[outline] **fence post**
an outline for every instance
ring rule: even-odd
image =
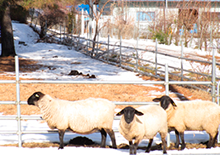
[[[168,97],[169,95],[169,74],[168,69],[168,65],[166,62],[165,67],[165,84],[164,82],[165,88],[165,93]],[[170,147],[170,134],[168,131],[167,138],[167,147]]]
[[[61,34],[62,36],[61,31],[61,23],[60,26],[60,43],[61,41]]]
[[[212,102],[215,102],[216,92],[215,92],[216,78],[216,62],[214,49],[213,48],[213,52],[212,55],[213,53],[212,60]]]
[[[165,94],[168,95],[169,95],[169,74],[168,69],[168,65],[166,62],[165,67]]]
[[[220,91],[220,80],[217,85],[217,104],[220,105],[219,101],[220,97],[219,95]],[[220,143],[220,135],[219,133],[218,136],[217,142]],[[218,131],[220,134],[220,129],[219,127]]]
[[[110,37],[109,33],[108,36],[108,46],[107,44],[108,48],[107,50],[108,50],[107,57],[107,61],[109,64],[109,55],[110,55],[109,51],[110,53],[109,49]]]
[[[86,45],[86,51],[88,55],[89,51],[88,53],[89,49],[89,34],[87,30],[86,29],[87,33],[87,38],[86,43],[87,47]]]
[[[66,27],[66,20],[64,23],[64,33],[63,40],[65,40]]]
[[[96,46],[97,50],[96,48],[96,54],[98,54],[99,48],[98,50],[99,46],[99,32],[97,35],[97,41]]]
[[[183,81],[183,41],[181,41],[181,81]]]
[[[80,31],[79,33],[77,43],[77,49],[75,50],[79,51],[80,39]]]
[[[18,56],[15,56],[15,65],[16,81],[16,97],[17,113],[17,128],[18,142],[18,146],[21,147],[22,147],[21,128],[21,118],[20,103],[20,91],[19,76],[19,63]]]
[[[120,50],[119,61],[119,65],[121,68],[121,52],[122,40],[122,36],[120,36]]]
[[[157,76],[157,49],[158,51],[157,46],[158,46],[157,37],[156,39],[155,52],[155,76]]]
[[[220,81],[218,81],[217,88],[217,104],[220,105]],[[220,135],[219,134],[219,136],[220,136]]]
[[[73,26],[71,29],[71,48],[72,50],[73,40]],[[72,21],[73,21],[73,20],[72,19]]]
[[[136,71],[138,71],[138,48],[139,36],[137,37],[136,50]]]

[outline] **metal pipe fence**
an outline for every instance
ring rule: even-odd
[[[39,120],[43,119],[39,116],[31,116],[21,115],[21,105],[23,104],[27,104],[27,102],[25,101],[20,101],[20,84],[150,84],[155,85],[153,84],[165,85],[165,94],[169,96],[169,85],[176,84],[180,84],[184,85],[189,84],[194,84],[209,85],[213,83],[210,81],[169,81],[168,65],[166,63],[165,68],[165,81],[152,81],[136,82],[132,81],[128,82],[122,81],[117,82],[107,81],[61,81],[53,80],[55,81],[39,80],[20,80],[19,77],[19,63],[18,56],[15,56],[15,68],[16,80],[0,80],[0,84],[15,84],[16,86],[16,101],[0,101],[0,104],[16,104],[17,106],[17,115],[9,116],[0,116],[0,120],[17,120],[17,128],[16,130],[14,129],[10,131],[6,131],[0,130],[0,134],[17,134],[18,136],[18,146],[22,148],[22,134],[32,134],[53,133],[58,131],[56,130],[50,130],[40,131],[32,130],[26,131],[22,130],[22,128],[21,121],[26,120]],[[140,105],[153,104],[157,104],[159,103],[151,102],[116,102],[118,101],[114,102],[116,105]],[[220,82],[218,82],[217,89],[217,101],[219,105],[219,92]],[[170,137],[168,133],[167,140],[167,145],[170,146]],[[116,117],[115,117],[115,119],[120,119]],[[217,138],[220,139],[220,136]],[[219,139],[218,142],[220,142]]]
[[[109,36],[108,39],[108,43],[99,42],[83,38],[77,36],[79,41],[81,38],[81,42],[77,41],[77,50],[79,46],[84,46],[83,41],[91,43],[105,45],[107,50],[103,50],[100,48],[94,50],[94,54],[91,46],[87,47],[85,54],[89,55],[97,59],[114,65],[118,65],[123,68],[140,73],[140,74],[145,75],[152,76],[157,78],[164,79],[165,73],[164,69],[166,64],[158,63],[157,59],[157,55],[162,55],[170,57],[177,59],[181,59],[180,62],[181,67],[168,66],[169,69],[172,69],[176,72],[168,72],[172,76],[170,80],[193,81],[201,81],[200,79],[201,77],[204,81],[208,81],[212,78],[214,85],[200,86],[202,85],[187,85],[193,88],[204,90],[210,89],[213,97],[213,102],[215,97],[215,91],[214,91],[216,84],[215,80],[220,80],[220,78],[216,76],[216,66],[220,67],[220,64],[215,61],[214,50],[212,52],[213,57],[212,58],[212,62],[208,61],[201,60],[188,58],[183,57],[183,43],[181,49],[181,56],[177,56],[160,52],[158,52],[157,47],[157,40],[155,46],[157,50],[153,51],[127,46],[122,46],[122,40],[120,39],[119,45],[114,44],[109,44]],[[212,66],[212,70],[211,74],[198,72],[191,70],[184,69],[183,60],[190,61],[203,64]],[[141,58],[138,51],[150,52],[155,54],[155,62]],[[127,49],[137,51],[132,54],[127,55],[123,53],[123,49]],[[111,51],[108,47],[112,47]],[[199,76],[200,78],[194,79]],[[89,44],[87,43],[85,46]],[[83,52],[83,50],[80,51]],[[156,66],[154,67],[151,66]]]

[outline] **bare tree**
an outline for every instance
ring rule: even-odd
[[[40,22],[41,29],[40,34],[40,38],[41,38],[45,37],[46,33],[46,30],[45,29],[60,23],[64,21],[62,20],[65,20],[65,13],[62,11],[61,11],[59,7],[55,5],[56,6],[48,6],[43,9],[43,13],[41,14],[39,18]]]
[[[91,3],[89,3],[90,8],[92,11],[92,15],[95,21],[95,33],[93,38],[92,51],[91,56],[95,55],[94,54],[95,47],[96,43],[95,42],[100,31],[103,27],[99,27],[99,20],[101,16],[104,11],[105,6],[109,3],[110,0],[107,0],[102,7],[101,9],[100,7],[100,11],[98,11],[94,12],[93,9],[93,4],[96,4],[100,1],[95,1]]]

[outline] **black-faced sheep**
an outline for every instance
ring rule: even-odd
[[[100,130],[102,138],[101,143],[101,147],[105,147],[106,143],[106,132],[108,133],[112,141],[112,147],[115,148],[117,147],[116,144],[114,132],[112,129],[112,126],[114,118],[114,114],[115,104],[105,99],[99,99],[91,98],[84,100],[76,101],[72,102],[64,100],[55,99],[48,95],[40,92],[36,92],[28,98],[28,104],[38,106],[42,114],[42,118],[46,120],[48,125],[52,129],[58,129],[59,134],[60,144],[59,149],[63,149],[64,146],[63,139],[66,128],[76,133],[83,134],[88,134],[93,133]]]
[[[129,142],[130,154],[136,154],[136,152],[138,145],[141,141],[143,139],[149,139],[149,143],[146,152],[150,152],[151,146],[154,138],[158,132],[160,133],[162,141],[163,147],[163,153],[166,153],[166,138],[168,130],[167,125],[167,116],[165,111],[159,106],[154,105],[150,105],[148,106],[142,106],[136,109],[130,106],[125,108],[115,115],[119,116],[123,115],[122,116],[120,120],[119,131]],[[134,144],[133,142],[134,139]]]
[[[212,102],[208,101],[190,101],[178,102],[176,103],[168,96],[165,95],[160,98],[156,98],[152,100],[159,103],[160,101],[160,106],[164,109],[166,110],[167,114],[168,128],[171,130],[175,130],[176,138],[176,140],[175,147],[178,148],[180,143],[179,139],[179,135],[182,141],[181,150],[185,148],[184,133],[185,130],[193,130],[202,131],[204,130],[209,134],[210,138],[206,148],[209,148],[214,147],[215,143],[218,133],[218,129],[220,122],[220,107],[216,104]]]

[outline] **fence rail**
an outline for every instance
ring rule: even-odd
[[[23,104],[28,104],[24,101],[20,101],[20,84],[71,84],[122,84],[156,84],[165,85],[165,94],[169,96],[169,85],[176,84],[183,84],[181,85],[190,84],[197,84],[208,85],[213,83],[209,81],[169,81],[168,70],[168,66],[166,63],[165,72],[165,81],[154,81],[134,82],[125,82],[123,81],[119,82],[115,82],[107,81],[109,82],[101,81],[60,81],[54,80],[56,81],[51,81],[41,80],[43,81],[37,80],[20,80],[19,77],[19,63],[18,56],[16,56],[15,59],[15,66],[16,80],[0,80],[0,84],[16,84],[16,101],[0,101],[0,104],[16,104],[17,106],[17,115],[13,116],[0,116],[0,120],[17,120],[17,130],[13,130],[9,131],[0,130],[0,134],[17,134],[18,136],[18,143],[19,147],[22,147],[22,134],[28,134],[33,133],[37,134],[44,133],[51,133],[58,132],[55,130],[35,130],[23,131],[21,127],[21,121],[24,120],[39,120],[43,119],[39,116],[31,116],[21,115],[21,109],[20,105]],[[138,105],[153,104],[157,104],[159,103],[149,102],[115,102],[116,105]],[[218,82],[217,93],[217,101],[219,105],[219,92],[220,82]],[[168,133],[167,140],[167,144],[169,147],[170,143],[170,137]],[[220,138],[220,136],[219,135],[218,139],[218,143]],[[114,118],[118,120],[118,117]]]
[[[210,89],[214,89],[216,83],[215,81],[220,79],[219,77],[216,77],[216,65],[219,69],[220,68],[220,64],[216,62],[216,59],[214,55],[215,51],[213,49],[212,58],[212,62],[194,59],[188,58],[183,57],[183,45],[182,43],[181,52],[181,56],[176,56],[160,52],[158,52],[156,47],[156,51],[154,51],[126,46],[122,46],[122,41],[120,38],[120,44],[118,45],[114,45],[109,43],[110,38],[108,36],[108,43],[105,43],[91,40],[87,39],[77,36],[72,37],[76,39],[71,40],[69,46],[73,44],[76,46],[76,50],[83,49],[78,47],[83,47],[87,50],[80,50],[85,52],[83,53],[89,55],[92,57],[105,62],[112,64],[117,65],[123,68],[140,73],[140,74],[145,75],[152,76],[157,78],[164,79],[164,75],[165,71],[158,68],[161,67],[165,68],[165,64],[158,63],[158,58],[157,58],[159,54],[162,55],[174,58],[179,59],[181,67],[180,68],[171,66],[167,67],[175,70],[179,70],[179,73],[171,72],[169,72],[169,74],[175,77],[176,77],[182,81],[196,81],[196,80],[188,76],[184,76],[184,72],[190,74],[196,74],[197,76],[201,76],[206,78],[206,80],[212,79],[213,84],[215,85],[206,85],[205,87],[200,85],[187,85],[193,88],[204,90]],[[212,70],[211,75],[207,74],[184,69],[183,60],[187,61],[191,61],[199,63],[203,63],[208,65],[212,64]],[[155,54],[155,62],[148,60],[147,60],[140,58],[138,50],[141,51],[150,52]],[[135,51],[132,56],[132,54],[128,55],[122,54],[122,48],[131,49]],[[103,44],[107,45],[107,46],[104,51],[100,48],[96,47],[101,44]],[[92,50],[93,47],[89,44],[94,43],[96,48]],[[216,95],[215,94],[213,90],[212,92],[212,96]],[[110,50],[110,46],[113,46],[112,50]],[[120,48],[116,50],[115,51],[115,47]],[[128,59],[133,60],[133,63],[132,61],[128,61]],[[174,79],[169,79],[172,80],[176,80],[176,78],[172,78]],[[147,65],[148,63],[152,64],[148,66]],[[157,40],[155,46],[157,47]]]
[[[138,38],[137,41],[137,46],[135,47],[126,46],[122,46],[122,40],[120,36],[119,44],[110,44],[110,37],[108,36],[107,42],[102,42],[90,40],[87,33],[87,38],[77,35],[69,34],[62,30],[60,25],[60,29],[56,31],[57,30],[48,29],[46,26],[46,33],[55,40],[66,45],[73,47],[78,51],[80,50],[85,54],[89,55],[97,59],[111,64],[118,65],[126,69],[137,72],[141,74],[150,76],[162,79],[164,79],[164,75],[165,71],[160,69],[160,67],[165,68],[165,64],[163,64],[158,62],[158,55],[162,55],[168,57],[180,60],[180,67],[167,66],[171,69],[179,71],[179,73],[175,72],[168,73],[173,76],[173,79],[169,79],[172,80],[181,79],[181,81],[185,80],[186,81],[197,81],[193,78],[199,76],[206,80],[212,78],[212,82],[215,83],[216,80],[220,80],[220,78],[216,76],[216,66],[220,69],[220,63],[216,62],[215,56],[215,48],[213,44],[212,55],[213,55],[212,62],[196,59],[187,58],[183,56],[184,49],[183,47],[183,43],[181,43],[182,47],[181,48],[181,56],[177,56],[165,53],[158,51],[158,45],[156,40],[155,45],[155,51],[144,49],[138,48]],[[183,60],[206,64],[207,65],[212,65],[212,74],[198,72],[191,70],[184,69]],[[141,58],[139,53],[144,51],[145,52],[150,52],[155,55],[155,62]],[[204,90],[210,89],[214,89],[215,84],[213,85],[207,85],[206,87],[202,87],[197,85],[187,85],[191,87]],[[126,49],[134,51],[129,55],[125,55],[122,51]],[[186,76],[190,74],[195,74],[195,76]],[[105,49],[99,48],[105,46]],[[129,61],[129,59],[132,60],[134,61]]]
[[[127,66],[123,65],[123,67],[131,70],[136,71],[142,74],[144,72],[141,72],[139,68],[145,68],[152,71],[153,72],[155,72],[155,74],[149,74],[145,73],[145,74],[153,76],[155,75],[159,78],[164,78],[157,72],[164,73],[164,70],[161,70],[157,68],[160,66],[165,67],[165,64],[158,63],[157,59],[158,55],[163,55],[169,57],[170,57],[181,60],[181,68],[171,66],[167,66],[170,68],[175,70],[179,70],[181,74],[175,74],[171,72],[170,73],[170,74],[180,78],[193,81],[196,81],[192,78],[184,76],[183,72],[187,73],[191,73],[202,76],[208,78],[212,78],[214,73],[213,71],[212,74],[196,72],[191,70],[184,69],[184,65],[182,64],[182,60],[195,62],[220,67],[220,63],[216,62],[215,58],[210,62],[211,61],[207,61],[196,59],[188,58],[181,56],[177,56],[157,51],[157,48],[155,51],[138,48],[136,48],[128,46],[122,46],[122,42],[120,39],[120,43],[119,45],[113,44],[102,42],[95,41],[81,37],[77,36],[72,36],[73,39],[67,43],[64,44],[71,46],[75,44],[76,50],[83,49],[80,47],[84,47],[84,53],[88,55],[92,56],[97,59],[113,64],[117,64],[122,65],[122,63],[127,64],[129,64]],[[155,62],[141,58],[138,51],[142,51],[149,52],[155,54]],[[134,56],[132,54],[128,55],[126,55],[121,52],[123,48],[126,49],[130,49],[134,51],[136,51]],[[107,45],[106,50],[102,50],[101,48],[97,48],[98,45]],[[94,50],[94,52],[92,52],[92,46],[89,44],[92,43],[96,44]],[[144,66],[148,63],[152,64],[150,67]],[[181,47],[181,55],[183,55],[183,47]],[[134,59],[133,63],[127,60],[130,59]],[[220,80],[220,78],[219,77],[215,77],[216,80]],[[120,48],[116,50],[115,49],[116,47]],[[215,51],[213,49],[213,56]],[[154,46],[157,46],[157,42],[155,43],[156,45]],[[110,50],[109,47],[113,47]]]

